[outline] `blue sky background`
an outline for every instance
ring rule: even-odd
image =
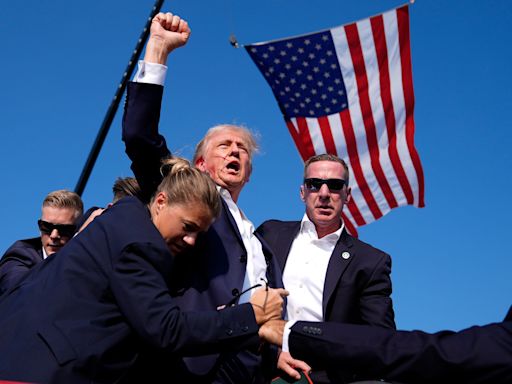
[[[512,140],[510,113],[512,109],[510,63],[512,59],[512,7],[508,1],[458,1],[418,0],[410,9],[412,59],[416,102],[416,144],[425,171],[426,208],[402,207],[360,230],[360,238],[393,255],[393,295],[398,328],[427,330],[454,329],[501,320],[511,303],[512,281],[512,251],[510,247],[512,206],[510,202],[512,157],[510,151]],[[121,76],[152,6],[154,0],[64,1],[29,0],[0,2],[0,33],[2,37],[0,104],[0,160],[3,183],[0,193],[2,204],[0,249],[1,253],[15,240],[38,235],[36,223],[44,196],[53,189],[74,188]],[[304,209],[298,195],[303,165],[268,86],[244,50],[231,48],[227,40],[233,31],[241,43],[251,43],[306,33],[352,22],[404,4],[400,1],[328,0],[190,1],[167,1],[163,7],[188,20],[193,32],[189,45],[171,55],[160,126],[172,150],[191,159],[194,146],[209,126],[224,122],[245,124],[261,134],[261,153],[254,159],[254,172],[238,203],[256,226],[268,218],[301,219]],[[116,177],[132,175],[121,140],[121,109],[113,124],[83,196],[86,207],[106,204],[111,198],[111,186]]]

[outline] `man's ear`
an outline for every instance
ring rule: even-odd
[[[344,201],[345,204],[348,204],[351,200],[352,195],[351,194],[351,188],[349,187],[348,186],[347,191]]]
[[[305,194],[304,185],[301,185],[300,188],[300,196],[301,200],[305,202]]]
[[[205,161],[202,155],[196,159],[195,164],[196,168],[197,168],[203,172],[206,172],[206,166]]]

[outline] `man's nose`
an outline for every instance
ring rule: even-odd
[[[326,183],[322,184],[319,190],[319,196],[325,198],[330,196],[330,191]]]
[[[190,246],[194,246],[197,239],[197,234],[195,233],[191,233],[193,234],[188,234],[183,238],[184,242]]]
[[[60,235],[57,229],[53,229],[50,234],[50,238],[60,238]]]
[[[230,147],[230,154],[234,155],[235,154],[239,154],[239,147],[236,143],[232,143]]]

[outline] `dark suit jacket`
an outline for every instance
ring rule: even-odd
[[[41,238],[39,237],[17,241],[9,247],[0,260],[0,295],[1,295],[16,284],[30,269],[43,260],[43,256]]]
[[[391,270],[391,259],[389,255],[351,236],[347,232],[343,231],[335,247],[329,262],[325,282],[323,296],[323,320],[328,321],[374,325],[395,329],[394,316],[391,297],[392,287],[390,276]],[[270,246],[281,269],[283,271],[294,239],[299,232],[301,221],[292,221],[288,222],[275,220],[265,221],[256,231],[266,240]],[[344,252],[348,252],[349,258],[341,257]]]
[[[503,322],[480,326],[475,326],[458,332],[446,331],[431,334],[420,331],[395,331],[377,327],[332,323],[297,322],[292,328],[289,339],[290,352],[296,357],[323,366],[339,373],[340,377],[337,382],[352,381],[375,377],[383,377],[389,381],[397,381],[405,383],[430,383],[498,384],[512,383],[512,317],[511,312]]]
[[[173,271],[172,286],[172,293],[180,307],[185,310],[215,309],[219,306],[227,303],[242,290],[247,261],[247,253],[235,221],[223,199],[220,216],[203,236],[198,240],[197,249],[191,257],[183,258],[177,262]],[[161,180],[160,167],[161,159],[170,155],[165,139],[158,133],[158,126],[163,87],[151,84],[129,83],[127,91],[127,97],[123,119],[123,140],[126,146],[126,152],[132,161],[131,167],[140,186],[145,199],[149,199],[155,191]],[[259,356],[251,354],[247,356],[224,356],[220,359],[230,360],[229,365],[234,364],[237,368],[233,372],[237,371],[241,376],[228,379],[222,381],[239,383],[250,382],[261,373]],[[221,361],[217,355],[185,360],[182,368],[184,377],[189,373],[199,376],[204,376],[206,382],[211,381],[212,368]],[[267,276],[270,287],[282,287],[280,271],[266,243],[262,239],[262,245],[267,264]],[[196,383],[201,379],[195,377]],[[240,365],[239,359],[243,360]]]
[[[247,304],[224,310],[195,313],[182,312],[168,292],[173,261],[165,242],[151,220],[147,207],[135,198],[129,197],[120,201],[97,218],[81,233],[69,241],[59,253],[59,257],[51,257],[37,266],[12,290],[0,298],[0,378],[39,383],[112,383],[121,378],[134,362],[141,349],[148,345],[170,354],[198,354],[259,344],[257,333],[258,329],[251,306]]]

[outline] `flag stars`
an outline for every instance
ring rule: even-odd
[[[341,105],[348,104],[345,93],[343,78],[337,59],[337,55],[330,32],[322,32],[291,40],[265,44],[255,47],[249,47],[249,51],[271,87],[286,115],[291,116],[320,116],[328,112],[331,114],[340,111]]]

